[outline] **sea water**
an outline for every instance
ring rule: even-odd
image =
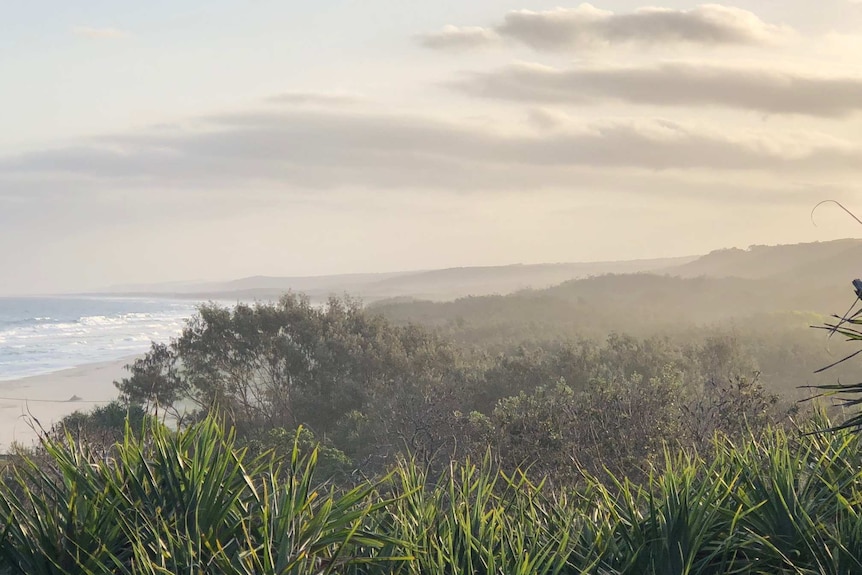
[[[151,342],[166,342],[180,333],[189,318],[195,313],[198,302],[159,299],[101,297],[34,297],[30,298],[0,298],[0,381],[48,373],[85,364],[114,360],[145,352],[150,348]]]

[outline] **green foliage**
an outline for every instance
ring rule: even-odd
[[[151,352],[130,366],[130,376],[117,384],[130,404],[169,409],[161,401],[189,399],[200,407],[196,417],[218,412],[235,426],[240,441],[258,452],[271,449],[285,453],[295,429],[301,427],[320,444],[321,467],[335,478],[379,473],[399,454],[407,453],[440,475],[450,460],[480,455],[490,448],[508,471],[527,464],[534,479],[546,477],[557,485],[578,483],[580,468],[599,475],[606,473],[639,477],[661,456],[664,445],[705,447],[715,432],[736,435],[787,419],[775,396],[749,376],[758,367],[741,340],[733,334],[710,332],[684,343],[657,336],[641,338],[611,332],[602,342],[584,339],[517,346],[506,353],[491,354],[484,350],[459,349],[440,336],[414,325],[397,326],[361,308],[356,301],[333,299],[321,307],[291,293],[278,302],[228,307],[204,305],[179,337],[168,345],[154,344]]]
[[[756,315],[801,309],[818,311],[835,299],[838,283],[831,281],[824,283],[816,276],[762,280],[737,277],[701,277],[687,278],[642,273],[638,274],[611,274],[573,280],[543,290],[527,290],[503,296],[466,297],[451,301],[377,302],[373,308],[395,323],[415,322],[438,328],[459,342],[506,347],[513,341],[546,341],[550,339],[602,338],[609,332],[626,333],[640,337],[658,334],[678,334],[682,331],[696,332],[700,326],[742,320]]]
[[[190,400],[199,407],[199,416],[215,411],[229,418],[241,437],[260,441],[271,429],[306,427],[320,437],[334,437],[342,441],[336,447],[358,461],[387,456],[405,445],[430,457],[451,441],[447,434],[453,407],[460,403],[462,367],[455,350],[442,339],[413,326],[394,327],[380,317],[366,313],[356,301],[334,298],[322,306],[313,305],[308,299],[290,293],[276,303],[240,304],[231,309],[213,304],[202,306],[180,336],[168,345],[154,344],[149,353],[129,366],[130,376],[117,383],[125,401],[169,410],[178,400]]]
[[[109,452],[114,445],[123,439],[127,426],[138,432],[144,429],[146,422],[152,417],[139,405],[132,404],[128,405],[116,400],[105,405],[95,407],[87,412],[77,411],[70,415],[65,417],[48,432],[51,437],[56,440],[63,440],[68,433],[77,443],[86,443],[90,450],[98,449],[104,453]]]
[[[327,442],[319,442],[311,430],[302,427],[297,430],[288,430],[284,428],[269,429],[260,437],[244,441],[244,446],[248,448],[250,452],[258,454],[270,454],[278,460],[289,460],[292,456],[292,451],[297,449],[301,457],[309,457],[312,453],[316,453],[317,462],[316,467],[316,476],[324,480],[343,480],[352,470],[352,461],[344,453]]]
[[[711,305],[743,300],[750,309],[778,309],[748,282],[639,276],[594,278],[539,292],[437,304],[417,302],[378,307],[395,320],[420,318],[439,332],[373,315],[354,301],[334,298],[321,307],[290,293],[276,303],[202,306],[178,339],[158,344],[128,367],[130,376],[117,383],[124,401],[67,417],[44,438],[41,448],[11,459],[0,487],[0,573],[404,574],[693,574],[746,573],[842,574],[862,572],[862,439],[845,430],[862,428],[862,414],[835,424],[820,413],[797,430],[787,407],[765,382],[798,377],[794,370],[813,361],[810,342],[790,335],[807,314],[765,315],[718,329],[683,322],[714,320]],[[152,416],[190,401],[197,406],[194,425],[172,432]],[[854,343],[862,340],[862,311],[824,326]],[[862,384],[821,386],[856,407]]]
[[[612,575],[705,575],[739,573],[849,574],[859,572],[862,543],[862,451],[859,437],[851,433],[793,435],[776,428],[737,443],[717,437],[708,461],[696,454],[663,454],[664,461],[638,481],[586,474],[577,491],[554,490],[546,484],[531,482],[521,470],[505,473],[489,452],[477,462],[452,463],[442,474],[431,474],[415,459],[401,459],[383,479],[340,489],[317,483],[318,450],[303,455],[301,430],[281,468],[269,457],[249,458],[214,418],[177,433],[158,426],[148,427],[142,439],[128,428],[113,460],[99,460],[71,438],[44,444],[51,465],[26,459],[9,469],[0,490],[0,572],[34,574],[185,573],[222,575],[316,574],[397,575],[488,573],[555,575],[589,573]],[[802,432],[830,425],[826,419],[811,422]]]
[[[773,280],[704,277],[688,279],[646,274],[633,274],[587,278],[542,290],[525,291],[503,296],[469,297],[447,302],[378,302],[371,307],[395,324],[418,323],[465,347],[518,358],[519,347],[527,350],[526,356],[552,351],[557,346],[586,341],[597,347],[609,347],[608,334],[622,334],[638,344],[623,356],[633,359],[650,345],[664,340],[665,351],[679,351],[687,362],[697,363],[696,347],[707,352],[697,370],[709,370],[712,361],[722,361],[721,354],[730,349],[734,355],[735,369],[711,374],[718,381],[759,371],[761,383],[770,391],[794,400],[805,397],[798,387],[815,383],[812,373],[830,361],[832,353],[840,357],[845,346],[834,337],[826,348],[822,337],[807,327],[824,319],[823,313],[812,313],[827,308],[845,291],[839,273],[823,273],[828,266],[817,261],[818,274],[788,276]],[[564,367],[547,366],[554,372],[547,377],[541,371],[530,373],[529,368],[543,365],[528,357],[525,366],[513,365],[509,376],[488,382],[491,393],[499,385],[499,394],[474,407],[488,413],[497,399],[531,389],[518,387],[516,382],[525,381],[530,386],[551,384],[562,376],[571,387],[590,382],[590,376],[573,364],[569,374]],[[859,366],[847,363],[832,372],[843,381],[860,380]],[[842,259],[832,261],[836,270],[849,267]],[[640,368],[636,371],[648,380],[655,375]],[[660,370],[664,364],[657,361],[652,368]],[[576,349],[574,357],[588,356]],[[612,354],[604,358],[615,363]]]
[[[755,371],[752,377],[735,375],[724,381],[708,380],[696,396],[689,399],[681,405],[685,415],[684,428],[688,442],[692,445],[704,449],[708,448],[711,440],[717,432],[733,440],[740,440],[751,435],[760,436],[770,425],[790,423],[792,417],[799,412],[799,406],[795,404],[788,406],[782,402],[779,395],[768,393],[759,381],[759,373]]]
[[[856,298],[851,306],[843,316],[833,315],[833,321],[828,321],[823,325],[813,327],[827,331],[830,337],[837,334],[843,337],[847,341],[857,345],[862,339],[862,308],[856,309],[857,304],[862,300],[862,292],[857,284],[861,280],[855,280]],[[840,382],[833,384],[825,384],[813,386],[821,392],[817,397],[825,397],[838,398],[842,408],[855,408],[862,405],[862,382],[846,384]],[[838,424],[829,428],[829,432],[847,429],[862,431],[862,412],[857,411]],[[822,372],[836,367],[862,354],[862,349],[855,349],[854,351],[822,368],[818,371]]]
[[[0,490],[0,513],[4,519],[0,540],[0,567],[4,572],[28,574],[154,573],[307,574],[327,573],[360,562],[387,559],[373,551],[393,542],[390,538],[365,530],[369,516],[389,503],[386,499],[372,501],[373,483],[344,492],[327,489],[315,481],[316,450],[302,457],[297,440],[283,472],[272,458],[247,459],[243,451],[235,449],[234,434],[224,432],[218,422],[211,418],[176,434],[159,425],[151,425],[140,438],[129,426],[114,458],[104,461],[68,436],[62,441],[46,439],[44,446],[50,465],[26,458],[8,471]]]
[[[523,394],[500,401],[491,418],[498,430],[497,448],[506,468],[529,467],[532,475],[539,478],[548,477],[556,482],[571,483],[578,479],[580,469],[595,474],[609,473],[618,476],[638,477],[649,464],[661,455],[665,443],[680,436],[682,416],[678,400],[681,392],[678,374],[668,370],[663,376],[644,381],[638,374],[621,381],[597,381],[588,389],[577,393],[563,382],[547,387],[541,386],[531,394]]]

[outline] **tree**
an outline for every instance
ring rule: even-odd
[[[581,469],[598,476],[610,473],[615,476],[637,478],[661,454],[665,444],[674,442],[678,438],[681,421],[681,381],[679,372],[668,369],[660,376],[645,380],[636,373],[629,378],[610,381],[596,381],[583,391],[576,391],[562,380],[553,385],[537,387],[532,393],[523,393],[500,401],[490,418],[497,431],[496,448],[505,467],[512,470],[518,467],[527,467],[538,477],[549,477],[558,482],[572,482],[577,480]]]
[[[138,404],[174,405],[178,400],[189,400],[204,414],[215,409],[226,414],[242,436],[259,437],[262,430],[304,426],[319,438],[345,441],[336,447],[356,457],[365,458],[380,448],[401,449],[400,442],[429,455],[439,450],[450,427],[448,418],[458,401],[460,371],[457,351],[442,339],[416,326],[395,327],[379,316],[366,312],[356,300],[332,298],[323,305],[312,304],[308,298],[290,293],[274,303],[239,304],[232,309],[213,304],[203,305],[178,337],[166,345],[154,343],[149,353],[128,367],[131,375],[117,383],[125,399]],[[376,441],[354,441],[359,437],[367,438],[370,434]]]
[[[710,449],[715,434],[719,433],[733,440],[739,440],[754,436],[759,436],[772,425],[786,423],[791,415],[796,413],[796,405],[789,408],[783,405],[778,394],[769,393],[759,381],[759,373],[755,371],[750,377],[734,374],[723,381],[712,378],[708,379],[700,393],[685,404],[685,431],[691,444],[700,449]]]
[[[77,411],[65,417],[57,423],[47,432],[48,438],[62,442],[67,434],[78,445],[86,445],[91,452],[106,457],[110,455],[115,444],[125,438],[127,425],[133,435],[140,434],[148,422],[151,426],[157,423],[154,418],[139,405],[129,405],[120,401],[114,401],[104,405],[95,407],[87,412]]]
[[[296,428],[300,422],[307,422],[318,431],[328,432],[340,415],[359,402],[364,386],[375,377],[375,346],[384,346],[392,339],[383,322],[363,314],[358,303],[347,300],[332,299],[325,306],[315,306],[305,297],[288,294],[275,303],[239,304],[232,309],[213,304],[202,305],[179,337],[168,345],[154,344],[149,353],[129,367],[131,375],[117,384],[124,398],[136,403],[146,402],[169,406],[182,399],[190,400],[204,411],[215,407],[229,414],[236,423],[258,424],[265,422],[272,427]]]

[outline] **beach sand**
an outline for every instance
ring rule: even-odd
[[[36,439],[38,426],[47,429],[64,417],[76,411],[88,411],[94,407],[108,403],[118,397],[119,393],[113,382],[127,376],[124,366],[134,361],[135,357],[129,357],[120,360],[91,364],[47,374],[0,382],[0,453],[6,453],[13,441],[29,447]]]

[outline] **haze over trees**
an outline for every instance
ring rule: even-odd
[[[2,75],[0,156],[0,380],[75,364],[81,368],[8,385],[0,400],[0,441],[20,437],[12,403],[43,402],[42,420],[84,404],[101,406],[43,428],[39,443],[0,456],[0,575],[861,575],[862,565],[862,310],[862,242],[852,208],[862,171],[862,0],[533,2],[276,1],[82,2],[4,2]],[[115,368],[88,363],[144,350],[106,392],[89,376]],[[762,243],[836,240],[776,247]],[[138,309],[112,304],[129,295]]]
[[[301,425],[363,472],[380,471],[400,453],[409,453],[433,467],[470,455],[479,456],[490,446],[507,470],[529,465],[533,473],[565,483],[575,481],[579,470],[637,476],[660,456],[668,440],[702,448],[718,430],[732,437],[786,421],[790,408],[759,382],[756,362],[735,337],[724,333],[710,334],[683,344],[658,336],[646,337],[612,334],[603,340],[584,339],[548,341],[540,345],[517,344],[505,352],[457,345],[417,324],[396,325],[352,301],[334,298],[321,307],[290,293],[276,303],[241,304],[232,309],[205,305],[179,338],[169,344],[155,344],[149,354],[130,365],[131,376],[118,383],[124,402],[172,410],[180,400],[195,406],[192,419],[211,413],[225,413],[241,440],[262,448],[275,437],[290,435]]]
[[[449,302],[385,301],[369,306],[342,296],[319,303],[291,292],[276,301],[234,305],[204,304],[175,340],[154,343],[148,353],[128,366],[129,375],[117,383],[121,402],[62,421],[37,450],[10,461],[0,503],[10,526],[0,537],[0,564],[21,572],[52,572],[55,564],[70,572],[185,572],[202,566],[214,573],[423,573],[481,571],[495,565],[505,573],[651,573],[856,572],[860,565],[859,516],[853,505],[862,492],[856,435],[822,431],[842,423],[795,401],[799,386],[830,354],[825,333],[808,327],[825,319],[811,308],[787,309],[811,285],[795,285],[780,293],[768,278],[688,278],[643,274],[601,276],[506,296],[471,297]],[[858,373],[852,361],[827,376]]]
[[[857,378],[858,368],[849,361],[817,380],[813,371],[833,361],[845,348],[809,326],[823,322],[833,289],[847,298],[846,279],[834,286],[832,277],[803,276],[797,281],[786,281],[800,270],[857,253],[862,242],[848,241],[720,251],[676,266],[676,275],[643,273],[599,276],[566,282],[550,288],[440,302],[398,299],[378,301],[366,307],[360,300],[332,297],[323,304],[292,292],[275,301],[225,307],[214,303],[202,306],[179,337],[169,342],[155,342],[149,352],[129,366],[129,376],[117,383],[124,404],[191,422],[215,413],[227,417],[241,443],[260,453],[270,448],[285,450],[299,427],[308,446],[322,442],[334,473],[377,474],[405,453],[438,470],[451,460],[480,456],[489,448],[504,469],[528,468],[534,476],[560,484],[575,484],[581,472],[641,478],[661,457],[669,442],[678,449],[706,449],[716,431],[732,438],[791,423],[799,399],[812,395],[805,385]],[[69,423],[86,430],[87,419]]]

